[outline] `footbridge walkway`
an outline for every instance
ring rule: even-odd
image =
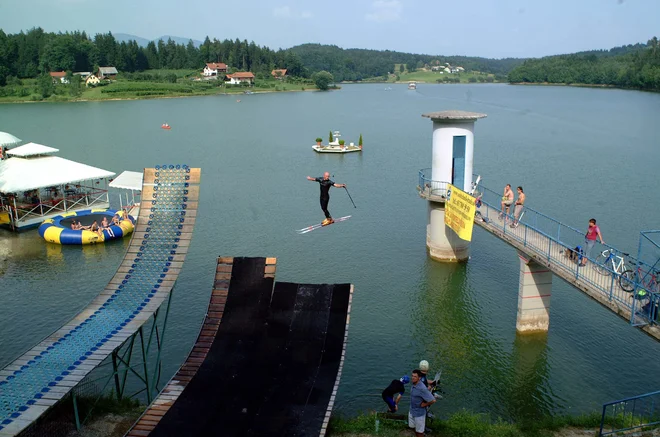
[[[627,260],[626,264],[637,273],[629,284],[624,284],[629,291],[622,289],[619,278],[621,271],[614,271],[611,265],[604,265],[596,262],[595,252],[584,267],[567,256],[567,249],[572,249],[584,243],[584,232],[567,225],[529,207],[525,207],[523,216],[516,227],[511,226],[514,220],[512,216],[500,217],[502,195],[481,185],[473,185],[473,195],[481,200],[481,204],[477,209],[475,224],[517,249],[523,263],[533,262],[569,283],[621,317],[660,341],[660,327],[657,320],[660,295],[656,290],[649,289],[647,280],[650,274],[655,277],[659,268],[657,259],[658,245],[652,241],[655,259],[636,259],[610,246],[604,245]],[[419,184],[417,188],[420,196],[433,202],[445,203],[449,182],[430,180],[430,168],[419,171]],[[657,235],[660,231],[648,231]],[[642,240],[640,240],[640,258]],[[549,310],[549,302],[545,309]]]
[[[156,317],[162,304],[169,301],[172,289],[184,262],[192,235],[198,204],[200,170],[177,165],[144,169],[141,207],[135,231],[124,259],[105,289],[79,314],[55,332],[0,371],[0,437],[14,436],[28,429],[50,409],[65,399],[73,401],[76,423],[79,427],[78,413],[74,389],[95,369],[111,361],[112,367],[108,381],[113,381],[120,397],[127,373],[137,374],[146,387],[147,397],[150,401],[154,393],[158,392],[157,381],[160,374],[160,352],[157,357],[154,373],[150,375],[147,368],[147,358],[153,337],[159,353],[163,338],[155,321],[143,334],[143,325]],[[133,342],[141,344],[142,363],[137,367],[130,364]],[[130,343],[128,355],[116,353]]]

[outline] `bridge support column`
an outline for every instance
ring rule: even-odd
[[[516,328],[519,333],[529,333],[543,331],[548,331],[549,325],[549,315],[553,273],[548,268],[527,257],[524,253],[518,252],[520,260],[520,274],[517,317]]]

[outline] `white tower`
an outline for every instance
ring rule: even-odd
[[[477,119],[486,117],[486,114],[468,112],[455,110],[422,114],[433,121],[433,142],[432,165],[430,174],[420,172],[420,196],[428,200],[429,210],[429,223],[427,227],[427,245],[431,258],[443,262],[456,262],[468,260],[469,255],[469,242],[460,239],[453,230],[445,225],[445,206],[447,185],[451,184],[465,191],[470,191],[472,182],[474,149],[474,125]]]

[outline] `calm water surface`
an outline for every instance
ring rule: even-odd
[[[419,116],[424,112],[458,109],[488,113],[475,127],[475,170],[483,176],[485,185],[499,191],[505,183],[524,186],[530,206],[582,229],[595,216],[607,242],[635,254],[640,230],[660,228],[658,194],[660,153],[660,95],[626,91],[552,87],[517,87],[501,85],[419,85],[415,92],[400,84],[385,92],[383,85],[347,85],[340,91],[241,96],[241,102],[226,96],[141,101],[0,105],[0,129],[27,140],[59,148],[60,156],[118,172],[168,163],[182,163],[203,168],[200,209],[192,246],[174,293],[165,357],[168,376],[178,368],[194,341],[208,301],[217,255],[278,257],[278,280],[309,282],[351,282],[356,284],[348,350],[337,408],[349,413],[380,406],[379,392],[394,378],[410,372],[422,358],[430,361],[433,371],[441,366],[447,398],[442,403],[442,415],[463,408],[514,419],[548,414],[593,411],[608,401],[657,389],[660,378],[660,345],[557,278],[553,285],[550,333],[543,336],[517,336],[515,329],[519,265],[515,250],[477,227],[468,264],[444,265],[428,260],[425,250],[426,203],[416,196],[417,171],[431,163],[431,122]],[[107,284],[123,255],[127,241],[82,248],[45,244],[34,231],[16,235],[0,230],[0,316],[0,366],[4,365],[74,316]],[[347,183],[358,209],[353,208],[343,189],[331,191],[330,211],[336,216],[354,214],[350,221],[299,237],[294,230],[319,221],[318,186],[304,179],[328,170],[338,183]],[[310,150],[315,138],[338,128],[349,143],[364,134],[364,152],[342,156],[319,155]],[[166,121],[174,127],[169,132],[158,128]]]

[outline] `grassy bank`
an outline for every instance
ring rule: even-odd
[[[377,82],[406,83],[412,81],[424,83],[498,83],[507,82],[506,77],[504,76],[485,73],[475,71],[458,73],[442,73],[437,71],[421,70],[399,72],[396,68],[395,73],[387,77],[380,77],[365,79],[364,82]]]
[[[151,70],[140,73],[119,75],[116,81],[105,85],[93,87],[87,87],[83,84],[78,88],[65,84],[58,83],[53,85],[51,89],[45,92],[36,79],[27,79],[19,80],[0,88],[0,103],[53,102],[119,100],[195,96],[226,94],[241,94],[246,91],[257,92],[303,91],[317,88],[309,81],[293,79],[283,81],[274,79],[256,79],[254,86],[228,85],[221,81],[193,81],[194,77],[198,76],[198,72],[193,70]]]
[[[430,436],[453,437],[555,437],[559,436],[574,437],[589,435],[596,435],[600,428],[601,414],[595,413],[578,416],[562,416],[552,417],[521,423],[511,423],[466,411],[462,411],[454,414],[445,420],[432,420],[427,423],[427,427],[432,431],[426,434]],[[335,437],[364,437],[369,436],[392,437],[399,437],[403,435],[414,435],[408,429],[406,416],[401,415],[401,419],[397,420],[384,418],[381,414],[377,417],[373,414],[365,414],[349,419],[336,416],[331,417],[328,435]],[[623,427],[623,418],[617,418],[606,424],[608,426]],[[644,432],[637,430],[639,436],[654,435],[649,429]]]

